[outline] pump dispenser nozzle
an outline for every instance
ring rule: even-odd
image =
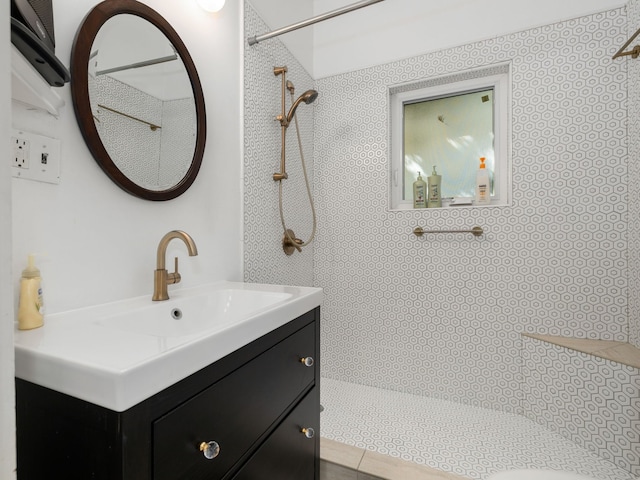
[[[35,265],[35,254],[28,254],[28,263],[26,268],[22,272],[22,276],[25,278],[30,278],[39,277],[40,273],[39,269]]]

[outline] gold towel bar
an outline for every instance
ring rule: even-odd
[[[152,131],[155,131],[162,128],[161,126],[154,124],[138,118],[114,109],[98,103],[98,107],[112,112],[123,116],[138,122],[148,125]],[[95,119],[95,114],[94,117]]]
[[[636,45],[632,50],[625,52],[624,51],[627,47],[640,33],[640,29],[638,29],[629,39],[618,51],[612,58],[613,59],[618,58],[616,57],[631,55],[635,60],[640,54],[640,45]]]
[[[413,232],[417,237],[421,237],[425,234],[430,233],[430,234],[445,233],[471,233],[477,237],[483,235],[484,232],[482,228],[478,226],[474,226],[471,230],[425,230],[421,227],[414,228]]]

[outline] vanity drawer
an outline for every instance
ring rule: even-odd
[[[301,358],[316,357],[315,323],[311,323],[239,368],[153,423],[153,468],[155,480],[204,479],[221,478],[251,449],[254,444],[314,380],[316,368],[303,364]],[[215,458],[207,459],[200,449],[201,443],[216,442],[221,449]]]
[[[315,454],[319,451],[319,400],[318,385],[312,389],[247,462],[233,480],[260,480],[264,479],[283,480],[313,480],[319,478],[319,456]],[[313,429],[312,436],[309,429]]]

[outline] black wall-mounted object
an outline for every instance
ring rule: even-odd
[[[59,87],[70,81],[69,71],[55,55],[55,41],[52,0],[11,0],[11,41],[40,74],[50,85]]]
[[[41,42],[53,52],[55,51],[54,21],[53,16],[52,0],[11,0],[11,17],[14,18],[34,32]]]

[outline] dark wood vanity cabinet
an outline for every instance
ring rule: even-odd
[[[36,480],[48,478],[126,480],[319,480],[319,308],[316,308],[188,377],[124,412],[116,412],[16,378],[18,480]]]

